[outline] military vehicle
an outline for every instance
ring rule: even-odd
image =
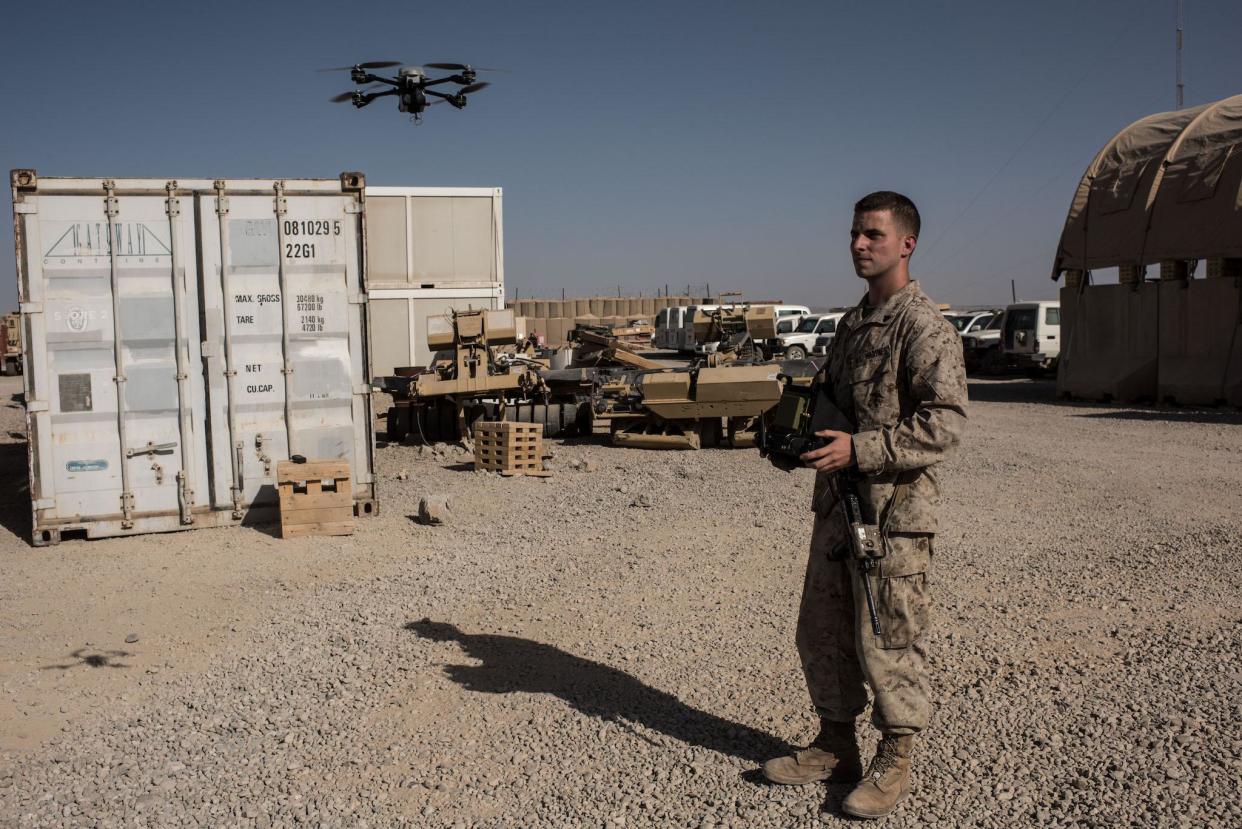
[[[427,343],[435,357],[429,367],[399,370],[397,375],[377,379],[376,385],[393,396],[393,404],[387,413],[387,438],[396,442],[412,436],[426,443],[458,440],[467,435],[470,424],[481,418],[543,423],[545,436],[552,437],[579,430],[584,419],[589,423],[589,406],[569,396],[554,401],[541,373],[547,369],[548,361],[538,358],[531,339],[518,339],[512,309],[459,311],[428,318]]]
[[[393,394],[394,402],[388,413],[388,434],[390,441],[413,437],[425,442],[458,440],[467,435],[470,424],[480,418],[543,423],[546,437],[592,433],[595,423],[606,421],[614,444],[628,447],[693,449],[725,445],[738,447],[754,445],[758,417],[777,403],[781,389],[778,373],[814,373],[814,364],[788,366],[759,361],[749,331],[765,336],[775,327],[775,314],[740,307],[711,313],[701,324],[708,330],[728,336],[716,353],[689,367],[669,366],[638,355],[609,331],[582,326],[573,331],[574,359],[568,368],[554,369],[537,355],[531,341],[516,339],[512,311],[467,311],[428,320],[428,344],[437,355],[431,366],[384,378],[381,387]]]
[[[3,360],[2,371],[5,376],[9,376],[21,374],[23,369],[22,343],[21,336],[21,316],[17,313],[11,313],[3,316],[0,328],[0,350]]]

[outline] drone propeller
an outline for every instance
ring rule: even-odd
[[[477,82],[461,88],[458,92],[458,95],[464,95],[469,94],[490,86],[490,82]]]
[[[486,71],[489,72],[507,72],[508,70],[496,68],[482,67],[471,67],[470,65],[458,63],[449,63],[427,63],[422,66],[430,68],[468,72]]]
[[[401,61],[372,61],[357,64],[353,66],[327,68],[316,70],[320,72],[339,71],[351,71],[356,68],[365,69],[376,69],[402,65]]]
[[[329,99],[332,102],[344,102],[352,100],[356,94],[360,94],[364,95],[387,88],[379,84],[374,84],[365,88],[349,92],[342,93]]]

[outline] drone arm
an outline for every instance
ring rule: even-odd
[[[454,83],[461,83],[461,77],[456,75],[439,79],[424,81],[422,85],[425,87],[430,86],[453,82]]]
[[[383,83],[394,87],[394,88],[399,86],[399,81],[392,79],[384,78],[373,74],[367,73],[362,81],[358,85],[369,83]]]
[[[434,90],[427,89],[424,90],[425,94],[448,100],[454,98],[455,96],[444,93]]]
[[[398,94],[400,90],[394,89],[377,92],[363,94],[354,105],[360,108],[367,105],[379,97],[389,96]]]

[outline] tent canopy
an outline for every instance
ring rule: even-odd
[[[1242,256],[1242,94],[1206,105],[1148,116],[1126,127],[1104,146],[1084,173],[1071,204],[1054,262],[1053,279],[1066,269],[1088,269],[1126,265],[1145,265],[1166,260]]]

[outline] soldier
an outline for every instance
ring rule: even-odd
[[[828,445],[800,456],[805,465],[817,471],[813,499],[814,523],[796,639],[810,695],[821,720],[820,734],[808,748],[767,762],[762,771],[776,783],[859,782],[843,803],[845,813],[866,819],[886,816],[910,793],[909,772],[913,737],[927,726],[931,708],[926,671],[926,636],[930,607],[928,575],[933,556],[939,490],[934,466],[957,444],[965,425],[967,389],[960,336],[909,275],[909,260],[916,247],[921,222],[916,206],[904,195],[881,190],[856,203],[851,233],[851,254],[857,275],[867,281],[867,295],[839,321],[821,377],[836,404],[855,427],[853,434],[829,430],[818,432]],[[854,475],[865,520],[879,524],[885,553],[867,576],[850,555],[835,474],[844,470]],[[864,776],[853,722],[868,704],[867,685],[874,696],[872,723],[882,733],[877,750]],[[860,579],[871,578],[881,633],[873,634]]]

